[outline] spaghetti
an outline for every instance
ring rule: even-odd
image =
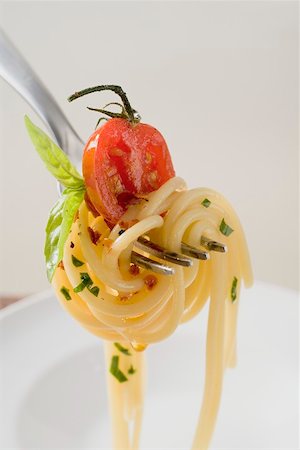
[[[105,347],[115,450],[137,450],[141,426],[143,404],[144,352],[139,351],[170,336],[180,324],[192,319],[210,298],[207,332],[205,388],[201,410],[192,449],[207,449],[214,429],[221,395],[223,374],[226,367],[234,366],[236,357],[236,329],[240,290],[242,280],[247,288],[252,282],[252,274],[246,242],[239,220],[229,203],[219,193],[207,188],[187,190],[184,180],[178,177],[173,177],[163,184],[160,188],[144,197],[138,204],[130,206],[115,226],[110,229],[101,215],[95,218],[83,200],[64,248],[63,263],[56,268],[52,283],[57,295],[64,308],[87,330],[105,340]],[[138,269],[131,264],[131,253],[139,236],[147,236],[154,242],[174,252],[180,252],[182,241],[199,248],[201,236],[226,243],[228,253],[221,254],[212,252],[209,261],[193,260],[193,267],[185,268],[174,265],[174,276],[154,275],[145,269]],[[135,426],[132,437],[130,431],[132,422]]]

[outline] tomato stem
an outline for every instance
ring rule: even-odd
[[[112,91],[118,95],[121,99],[123,103],[129,122],[135,123],[139,120],[135,110],[131,106],[126,94],[120,86],[116,85],[99,85],[101,86],[96,86],[84,89],[80,91],[76,92],[69,97],[68,100],[70,102],[78,98],[94,92],[96,92],[108,90]]]
[[[108,116],[112,118],[126,118],[127,116],[122,113],[117,113],[105,110],[106,109],[100,109],[89,107],[86,108],[89,110],[99,112]]]

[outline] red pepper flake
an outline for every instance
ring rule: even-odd
[[[147,288],[147,289],[152,290],[157,283],[158,281],[157,277],[153,275],[148,275],[144,278],[144,282]]]
[[[167,211],[164,212],[159,215],[163,218],[166,216],[167,212]]]
[[[96,245],[101,236],[101,235],[97,230],[96,232],[93,228],[89,227],[88,228],[88,232],[91,240],[94,245]]]
[[[140,272],[140,270],[138,266],[134,264],[131,264],[129,269],[129,273],[134,276],[138,275]]]
[[[127,222],[121,221],[119,224],[121,228],[123,228],[127,229],[131,227],[137,223],[140,222],[136,219],[128,221]]]
[[[103,243],[104,246],[110,249],[113,243],[113,240],[108,238],[104,238]]]
[[[64,269],[64,265],[62,260],[58,263],[58,267],[62,269],[63,271]]]
[[[75,245],[71,240],[70,247],[70,248],[74,248],[75,246]]]

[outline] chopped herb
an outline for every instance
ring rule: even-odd
[[[93,286],[95,287],[88,288],[89,292],[93,294],[94,296],[98,297],[98,295],[100,290],[98,286]]]
[[[206,198],[202,201],[201,205],[202,204],[205,208],[208,208],[210,206],[211,202],[211,201]]]
[[[123,347],[120,343],[115,342],[114,345],[120,352],[126,355],[131,356],[131,353],[130,353],[128,348]]]
[[[76,258],[73,254],[72,256],[72,262],[75,267],[79,267],[83,265],[84,263]]]
[[[238,280],[235,276],[233,279],[231,290],[231,299],[233,303],[236,300],[237,296],[237,286]]]
[[[133,374],[136,372],[136,368],[135,370],[134,367],[133,368],[132,364],[128,370],[128,374],[132,375]]]
[[[86,287],[88,288],[92,286],[93,282],[90,277],[88,273],[80,273],[80,277],[82,281],[79,285],[74,288],[74,292],[76,293],[80,292]]]
[[[75,245],[71,240],[70,247],[70,248],[74,248],[75,246]]]
[[[80,273],[80,277],[82,281],[80,284],[73,289],[75,293],[77,293],[83,291],[84,288],[87,288],[91,294],[92,293],[94,296],[98,297],[100,290],[98,286],[93,286],[92,288],[93,282],[88,273]]]
[[[63,286],[60,290],[60,291],[64,296],[67,301],[71,300],[71,295],[70,297],[69,289],[67,289],[67,288]]]
[[[234,231],[225,221],[224,218],[223,218],[221,223],[219,229],[223,235],[228,236]]]
[[[118,232],[118,234],[119,236],[123,234],[126,230],[122,229]]]
[[[128,381],[128,379],[125,375],[119,368],[119,356],[116,355],[112,356],[112,357],[110,369],[110,373],[121,383],[127,381]]]

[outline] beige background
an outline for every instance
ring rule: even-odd
[[[65,98],[75,90],[96,84],[111,83],[121,84],[145,121],[159,128],[168,142],[178,174],[186,178],[190,186],[208,186],[223,192],[236,208],[247,234],[256,278],[296,289],[298,281],[298,126],[298,2],[283,1],[251,2],[86,2],[4,2],[0,3],[1,25],[47,85],[71,121],[85,139],[93,130],[97,117],[84,106],[103,106],[106,100],[113,100],[113,96],[97,95],[68,105]],[[44,229],[49,209],[57,197],[55,181],[47,173],[27,138],[22,117],[26,112],[38,123],[37,117],[17,94],[0,79],[1,113],[1,270],[1,293],[31,293],[47,287],[43,257]]]

